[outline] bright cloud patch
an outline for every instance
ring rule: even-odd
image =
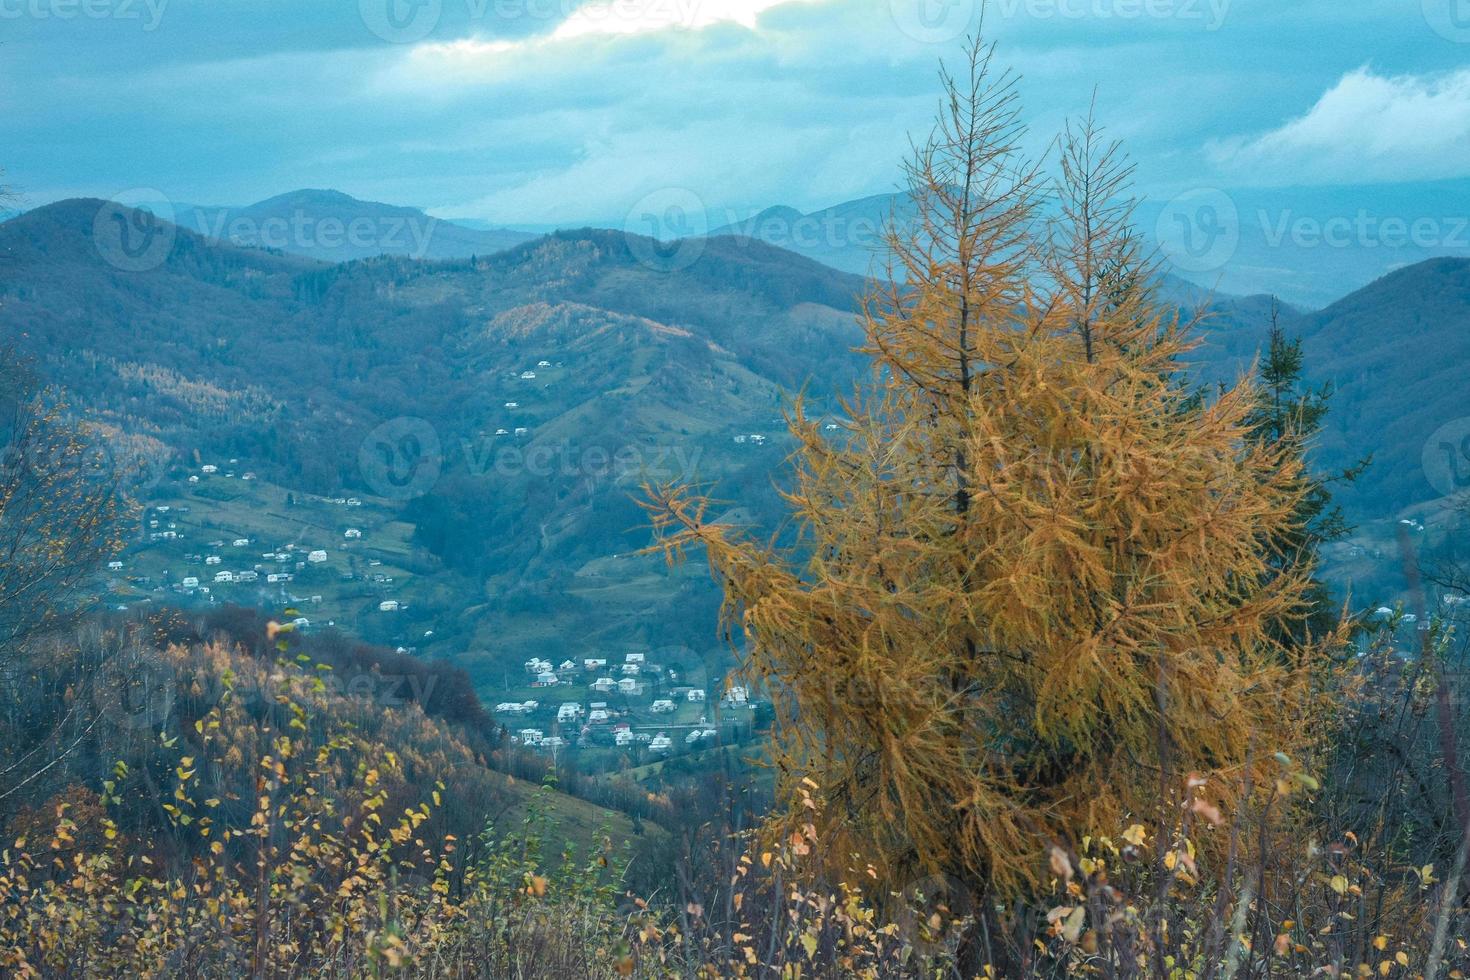
[[[636,34],[671,29],[699,30],[722,23],[734,23],[754,30],[761,12],[791,0],[595,0],[578,9],[557,27],[551,36],[561,39],[592,35],[613,35]]]
[[[1304,115],[1259,137],[1214,142],[1208,150],[1220,168],[1246,178],[1280,184],[1409,180],[1446,178],[1470,175],[1470,68],[1439,75],[1381,77],[1365,67],[1345,75]]]
[[[819,3],[823,0],[594,0],[577,8],[549,32],[516,40],[469,38],[440,43],[427,42],[414,46],[404,59],[384,72],[378,81],[387,88],[404,87],[450,88],[483,83],[525,69],[525,58],[540,69],[568,67],[567,58],[579,58],[570,44],[601,38],[619,38],[673,31],[695,32],[723,24],[733,24],[755,31],[762,13],[782,5]],[[519,59],[521,68],[512,67]]]

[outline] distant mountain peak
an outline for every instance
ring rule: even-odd
[[[250,207],[255,208],[286,203],[307,203],[325,205],[364,204],[379,206],[386,206],[363,200],[336,189],[318,189],[304,188],[285,192],[255,203]]]

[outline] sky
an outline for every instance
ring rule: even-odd
[[[1470,204],[1470,0],[990,0],[905,0],[0,0],[0,170],[24,206],[75,196],[148,198],[212,205],[245,204],[296,188],[334,188],[362,198],[423,207],[435,215],[523,225],[618,224],[652,194],[701,202],[715,223],[779,203],[809,210],[896,188],[911,137],[926,133],[937,105],[939,63],[961,57],[965,35],[978,29],[996,44],[996,59],[1018,73],[1032,153],[1044,156],[1056,131],[1095,102],[1097,118],[1128,147],[1157,228],[1210,224],[1223,202],[1254,237],[1301,239],[1300,215],[1280,203],[1284,189],[1303,190],[1318,224],[1357,219],[1353,247],[1373,246],[1360,219],[1437,222],[1410,244],[1455,251],[1454,223]]]

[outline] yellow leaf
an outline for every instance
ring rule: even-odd
[[[1333,891],[1340,895],[1345,894],[1348,888],[1348,881],[1343,875],[1339,874],[1334,876],[1330,879],[1329,884]]]

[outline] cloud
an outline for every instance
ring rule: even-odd
[[[1246,183],[1275,184],[1357,183],[1439,179],[1470,175],[1470,68],[1437,74],[1384,76],[1365,66],[1343,76],[1305,114],[1259,136],[1212,141],[1205,152],[1222,171]]]
[[[610,35],[633,34],[672,29],[699,30],[722,23],[734,23],[751,30],[756,29],[759,16],[768,9],[790,2],[816,2],[816,0],[596,0],[580,7],[558,26],[552,34],[553,39],[564,39],[594,34]]]

